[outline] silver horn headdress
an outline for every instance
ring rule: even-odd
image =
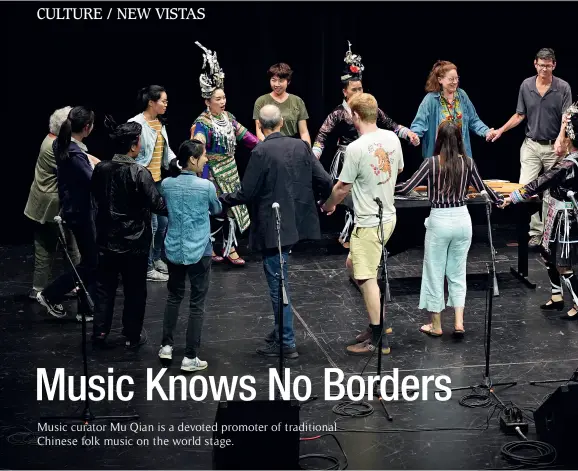
[[[571,122],[571,117],[578,114],[578,101],[570,106],[565,112],[564,114],[568,116],[568,119],[566,125],[566,134],[570,139],[575,140],[576,138],[576,131],[573,127],[572,120]]]
[[[214,53],[203,46],[198,42],[194,43],[204,51],[203,56],[203,61],[202,72],[199,79],[202,97],[207,99],[211,97],[213,93],[216,89],[224,87],[224,79],[225,75],[218,62],[216,52]]]
[[[346,67],[344,73],[341,77],[341,80],[344,81],[349,80],[355,78],[361,80],[362,73],[364,69],[364,67],[361,61],[361,55],[353,54],[351,50],[351,43],[348,41],[349,48],[345,56],[344,60]]]

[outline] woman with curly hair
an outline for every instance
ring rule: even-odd
[[[465,90],[459,87],[459,79],[456,65],[448,61],[437,61],[430,72],[425,87],[427,94],[422,101],[410,128],[422,141],[422,154],[425,159],[434,155],[434,149],[439,125],[444,121],[449,121],[457,125],[463,137],[464,154],[472,158],[470,131],[489,141],[493,135],[493,128],[491,129],[479,118],[475,108]]]

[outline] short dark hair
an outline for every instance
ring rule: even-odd
[[[350,83],[354,82],[358,82],[362,83],[362,79],[359,77],[353,77],[345,80],[341,80],[342,89],[345,90],[348,88]]]
[[[541,48],[537,53],[535,57],[536,62],[538,59],[547,60],[551,60],[555,63],[556,62],[555,53],[553,49],[549,48]]]
[[[289,65],[285,63],[278,63],[273,65],[269,68],[268,73],[269,78],[276,76],[280,79],[285,79],[290,82],[293,72],[293,71]]]

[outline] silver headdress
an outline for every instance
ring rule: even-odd
[[[351,48],[351,43],[348,41],[349,48],[345,56],[344,60],[346,67],[344,73],[341,77],[342,81],[348,80],[354,78],[361,80],[362,73],[364,69],[364,67],[361,61],[361,56],[352,53]]]
[[[566,125],[566,135],[572,140],[576,140],[576,131],[573,127],[571,119],[574,115],[578,114],[578,101],[570,106],[564,113],[568,118]]]
[[[211,98],[213,92],[218,88],[224,88],[224,79],[225,75],[222,69],[221,69],[217,60],[217,54],[207,49],[198,42],[194,43],[204,50],[202,72],[199,79],[201,90],[201,94],[203,98]]]

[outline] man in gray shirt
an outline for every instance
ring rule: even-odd
[[[572,104],[571,86],[565,81],[552,75],[556,65],[554,50],[547,48],[542,48],[536,55],[534,63],[538,74],[528,78],[523,81],[520,87],[516,112],[502,127],[490,133],[488,137],[493,143],[505,132],[515,127],[527,118],[525,138],[520,151],[521,170],[519,183],[526,184],[537,178],[542,170],[547,171],[554,165],[557,159],[557,154],[561,154],[562,148],[563,131],[561,126],[563,113]],[[543,232],[543,217],[537,212],[532,217],[530,225],[530,246],[536,246],[540,244]],[[545,193],[542,213],[545,217],[547,209],[547,195]]]

